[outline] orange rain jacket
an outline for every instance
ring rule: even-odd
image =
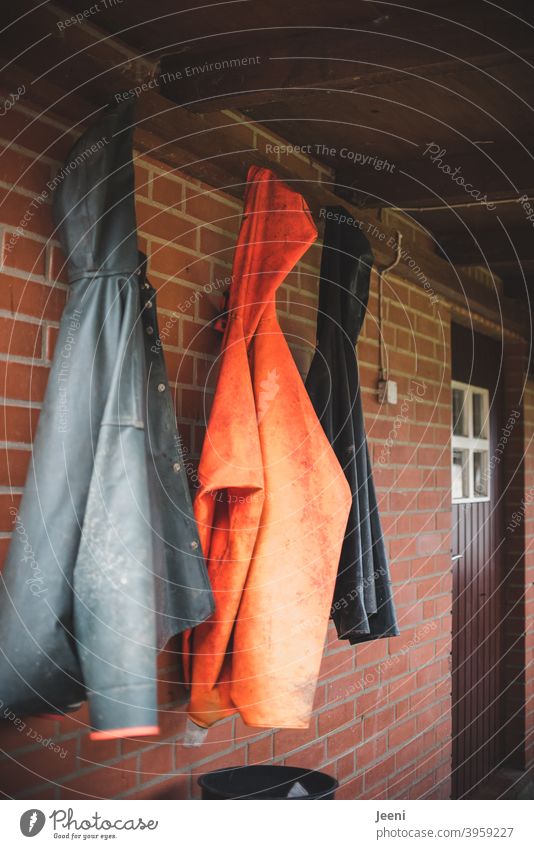
[[[350,490],[342,470],[318,420],[277,320],[275,306],[276,290],[318,235],[305,201],[268,170],[252,167],[248,174],[244,213],[235,255],[218,381],[199,467],[200,486],[194,508],[216,604],[214,615],[191,632],[183,644],[191,687],[190,718],[204,728],[237,710],[249,726],[303,728],[309,724],[341,548],[351,501]]]

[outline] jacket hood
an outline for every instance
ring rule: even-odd
[[[97,273],[101,276],[132,273],[138,265],[138,258],[134,190],[135,186],[132,153],[135,101],[131,98],[109,108],[95,125],[87,130],[70,150],[66,162],[55,177],[54,184],[53,214],[58,236],[66,253],[69,282]]]
[[[245,250],[236,252],[233,270],[233,278],[238,284],[232,283],[229,292],[228,311],[242,319],[248,336],[253,335],[267,303],[275,301],[277,290],[283,282],[288,272],[301,258],[307,249],[317,239],[317,230],[303,197],[284,183],[269,169],[253,166],[248,170],[243,219],[246,224],[247,241]]]
[[[356,342],[365,317],[369,294],[370,276],[374,258],[369,242],[361,229],[353,224],[346,224],[350,214],[343,206],[327,207],[327,211],[321,267],[321,283],[319,297],[319,312],[317,330],[318,339],[334,321],[353,343]]]

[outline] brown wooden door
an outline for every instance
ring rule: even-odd
[[[501,729],[501,599],[500,584],[502,573],[500,546],[502,538],[502,490],[498,446],[502,430],[502,396],[499,375],[502,370],[500,345],[492,340],[460,326],[452,325],[452,380],[488,390],[488,453],[487,500],[453,503],[452,553],[453,557],[453,615],[452,668],[453,728],[453,796],[459,799],[476,790],[498,765],[502,757]],[[476,496],[477,489],[472,485],[471,494]],[[463,458],[457,458],[457,472]]]

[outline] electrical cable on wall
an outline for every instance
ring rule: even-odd
[[[396,230],[396,254],[392,263],[388,266],[379,270],[378,275],[378,318],[379,340],[379,372],[378,393],[380,402],[397,403],[397,387],[395,382],[389,380],[383,328],[384,279],[385,275],[392,271],[399,263],[401,258],[402,233]]]

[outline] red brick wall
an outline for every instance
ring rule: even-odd
[[[366,416],[385,533],[390,551],[401,637],[352,648],[338,641],[330,628],[310,727],[307,731],[269,731],[248,729],[235,717],[215,727],[200,750],[185,750],[181,744],[185,721],[183,696],[172,651],[161,655],[161,736],[157,739],[91,743],[88,739],[85,708],[61,723],[27,718],[24,725],[5,719],[0,730],[0,790],[12,797],[146,797],[169,793],[179,798],[198,795],[196,775],[222,765],[272,762],[326,769],[341,781],[340,798],[447,798],[449,794],[451,718],[450,699],[451,566],[449,548],[450,512],[449,426],[450,404],[449,309],[443,304],[433,305],[422,290],[398,280],[388,283],[385,332],[392,375],[399,383],[399,406],[380,409],[374,392],[378,374],[377,287],[374,279],[369,315],[358,347]],[[207,324],[218,308],[218,292],[191,298],[203,286],[228,277],[239,220],[239,204],[144,157],[137,168],[139,231],[150,260],[150,279],[157,289],[161,328],[178,310],[180,321],[171,323],[165,349],[181,433],[193,467],[201,448],[207,376],[221,339]],[[7,509],[19,501],[59,320],[66,295],[61,253],[51,235],[49,197],[37,207],[15,249],[5,253],[0,282],[2,392],[5,397],[2,440],[1,543],[5,552],[13,522]],[[0,134],[5,141],[0,160],[0,224],[4,245],[63,157],[73,139],[59,123],[43,118],[28,126],[33,115],[17,108],[1,120]],[[311,358],[315,334],[319,246],[313,246],[279,293],[280,318],[303,374]],[[264,136],[258,129],[249,131],[259,146]],[[417,257],[415,235],[409,249]],[[294,160],[301,170],[306,160]]]

